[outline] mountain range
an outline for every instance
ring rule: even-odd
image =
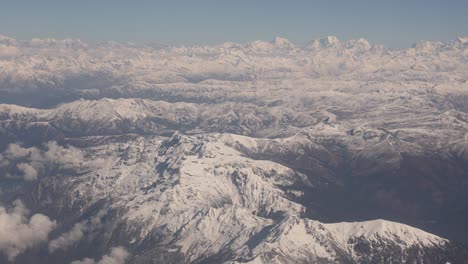
[[[90,44],[77,40],[36,39],[24,41],[0,36],[0,230],[0,261],[16,263],[429,263],[463,263],[467,258],[468,212],[468,39],[461,37],[446,43],[422,41],[407,49],[389,49],[362,39],[342,42],[332,35],[300,46],[280,37],[270,41],[199,46],[173,46],[110,42]]]

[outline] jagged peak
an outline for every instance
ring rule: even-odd
[[[11,38],[5,35],[0,34],[0,40],[8,39],[12,39]]]
[[[79,39],[65,38],[66,39],[45,38],[33,38],[30,40],[25,42],[27,46],[40,48],[49,47],[56,47],[58,46],[72,48],[83,47],[87,47],[87,44],[83,42]]]
[[[286,38],[278,36],[277,36],[270,42],[275,46],[281,48],[291,48],[295,46],[293,43]]]
[[[235,48],[239,48],[242,46],[237,43],[233,42],[225,42],[220,45],[223,48],[228,48],[226,49]]]
[[[274,46],[273,45],[271,42],[260,40],[256,40],[247,44],[248,49],[249,48],[258,49],[270,49]]]
[[[372,48],[372,46],[367,39],[363,38],[359,38],[358,40],[350,40],[345,43],[346,48],[355,48],[363,50],[368,50]]]
[[[0,34],[0,44],[12,45],[16,45],[17,43],[16,39],[3,35]]]
[[[273,40],[269,41],[258,40],[251,42],[246,45],[247,48],[250,48],[259,51],[268,51],[276,49],[291,49],[295,47],[295,46],[292,42],[287,39],[286,38],[277,36]]]
[[[322,41],[320,42],[331,45],[334,44],[340,43],[340,40],[338,39],[339,38],[333,35],[329,35],[331,36],[328,36],[319,40]]]
[[[339,39],[335,36],[331,35],[323,38],[313,40],[306,45],[306,48],[313,49],[327,48],[335,46],[337,46],[341,43]]]
[[[381,219],[358,222],[344,222],[332,224],[323,224],[328,229],[340,240],[344,242],[353,237],[365,237],[369,239],[378,238],[386,238],[390,240],[395,240],[396,238],[402,242],[407,246],[418,244],[425,246],[430,246],[444,244],[448,242],[448,240],[442,238],[419,229],[403,224]]]
[[[466,37],[458,37],[455,41],[465,44],[468,43],[468,36],[464,36]]]
[[[458,48],[465,49],[468,45],[468,37],[457,37],[457,38],[449,43],[449,47],[454,48]]]
[[[412,48],[416,49],[425,50],[432,50],[436,48],[438,48],[442,46],[442,44],[441,42],[431,41],[419,41],[412,45]]]

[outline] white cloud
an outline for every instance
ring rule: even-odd
[[[0,167],[3,167],[9,165],[10,162],[1,154],[0,155]]]
[[[35,147],[25,148],[18,144],[9,144],[6,150],[0,156],[0,167],[9,165],[12,162],[19,162],[16,166],[21,173],[23,178],[29,181],[36,180],[40,174],[41,170],[43,170],[45,164],[57,164],[66,169],[81,167],[84,162],[84,157],[81,151],[74,147],[63,147],[54,141],[50,141],[44,145],[47,150],[41,150]],[[89,161],[89,166],[95,167],[95,162],[98,166],[102,161]]]
[[[70,263],[72,264],[96,264],[96,261],[93,259],[90,258],[86,258],[82,260],[77,260]]]
[[[85,224],[86,223],[81,222],[76,224],[75,224],[71,230],[63,234],[57,238],[49,242],[49,252],[52,253],[57,250],[60,249],[64,249],[69,247],[73,245],[77,242],[81,240],[87,228]]]
[[[83,161],[84,157],[80,150],[71,146],[67,148],[60,146],[54,141],[49,141],[46,145],[48,150],[44,153],[42,159],[46,161],[58,163],[63,165],[64,167],[69,168],[80,166]]]
[[[10,159],[21,158],[25,157],[29,155],[33,155],[35,156],[39,151],[38,149],[34,147],[30,148],[23,148],[21,145],[12,143],[14,144],[9,144],[7,150],[4,152],[5,156],[6,157]]]
[[[74,225],[71,230],[62,234],[57,238],[49,242],[49,252],[52,253],[57,250],[61,249],[64,250],[70,247],[81,240],[84,237],[85,233],[91,232],[96,229],[100,228],[102,225],[102,217],[108,212],[105,210],[101,210],[94,216],[90,220],[80,222]]]
[[[10,210],[0,206],[0,251],[6,254],[9,260],[13,260],[18,255],[28,249],[40,243],[48,240],[48,234],[55,228],[56,223],[43,214],[35,214],[29,218],[27,217],[29,212],[21,201],[17,200],[14,203],[14,207]]]
[[[18,144],[9,144],[7,148],[4,153],[4,158],[12,160],[13,159],[26,158],[31,161],[42,162],[49,162],[58,163],[63,165],[67,167],[71,167],[80,165],[83,161],[83,155],[80,150],[72,146],[68,147],[63,147],[59,145],[56,141],[50,141],[43,145],[48,149],[45,152],[35,147],[28,148],[24,148]]]
[[[23,177],[26,181],[30,181],[37,180],[38,174],[37,170],[34,167],[27,163],[20,163],[15,166],[23,173]]]
[[[88,258],[84,258],[86,259],[71,262],[71,264],[124,264],[129,254],[125,248],[121,247],[114,247],[109,254],[105,255],[98,261]]]

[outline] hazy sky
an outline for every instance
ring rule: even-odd
[[[245,0],[229,1],[217,0],[165,1],[77,0],[73,1],[63,0],[0,0],[0,34],[23,39],[29,39],[34,37],[77,38],[90,42],[106,40],[186,44],[220,43],[228,41],[243,42],[260,39],[269,40],[276,36],[283,36],[298,44],[303,44],[312,39],[328,35],[335,35],[344,40],[363,37],[375,43],[380,43],[392,47],[406,47],[418,40],[446,40],[468,35],[468,0],[394,0],[390,1],[368,0],[331,0],[323,1],[303,0],[265,1]]]

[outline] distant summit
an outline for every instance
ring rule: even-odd
[[[313,40],[306,45],[306,48],[309,49],[313,49],[328,48],[333,46],[337,46],[341,44],[340,40],[335,36],[327,36],[327,37],[314,40]]]
[[[285,38],[277,36],[271,42],[275,47],[280,48],[294,48],[295,46],[292,42]]]

